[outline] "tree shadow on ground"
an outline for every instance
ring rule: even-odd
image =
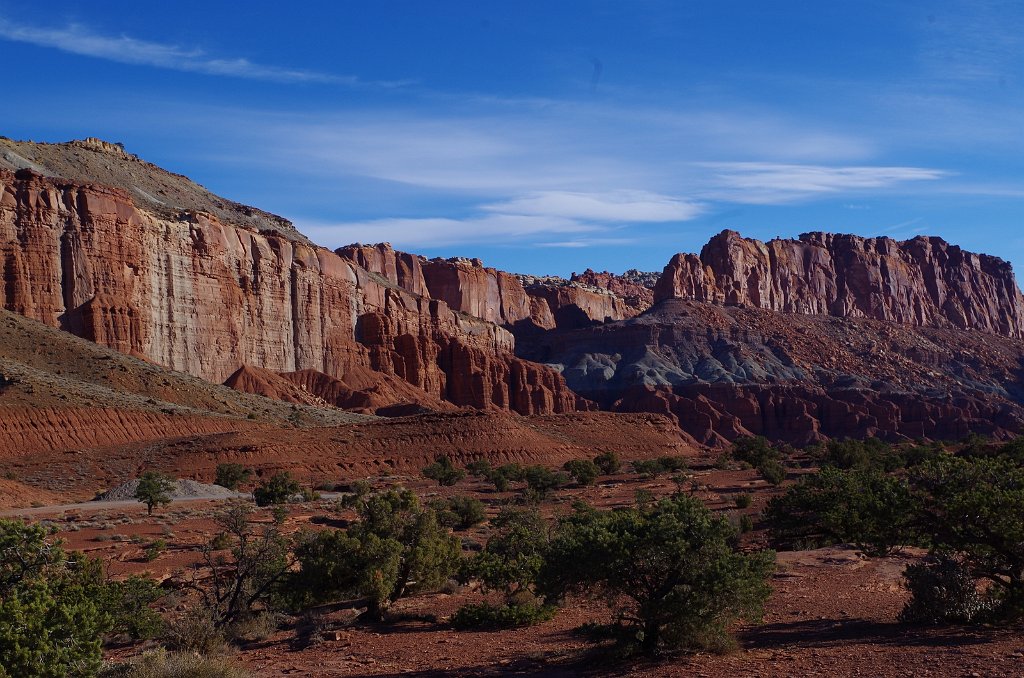
[[[838,646],[848,646],[852,643],[879,645],[950,647],[984,644],[992,639],[992,631],[953,626],[922,627],[892,622],[882,622],[858,619],[821,619],[817,620],[803,620],[785,623],[767,624],[750,629],[739,635],[744,649],[823,648]]]

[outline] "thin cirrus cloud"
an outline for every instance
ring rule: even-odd
[[[399,247],[432,247],[467,243],[516,241],[525,238],[542,237],[553,234],[580,234],[597,233],[608,230],[606,226],[559,217],[528,215],[490,214],[462,219],[444,218],[390,218],[334,224],[310,222],[297,224],[300,230],[318,242],[335,247],[357,242],[378,242],[387,241]]]
[[[118,36],[104,35],[78,24],[55,28],[19,24],[0,18],[0,39],[60,50],[69,53],[133,65],[142,65],[172,70],[220,76],[284,83],[321,83],[354,85],[365,84],[354,76],[342,76],[254,63],[244,58],[220,58],[207,54],[204,50],[143,40],[123,35]]]
[[[696,217],[703,209],[696,203],[648,191],[617,190],[602,194],[564,191],[541,191],[506,201],[483,206],[487,211],[527,215],[543,215],[606,221],[651,222],[684,221]]]
[[[796,201],[826,194],[855,193],[860,191],[890,189],[909,182],[933,181],[948,177],[948,172],[931,168],[892,166],[842,166],[802,165],[759,162],[728,162],[724,163],[698,163],[712,172],[706,179],[708,197],[724,201],[753,204],[778,204]]]

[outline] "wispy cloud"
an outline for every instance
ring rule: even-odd
[[[138,39],[124,35],[114,36],[101,34],[79,24],[70,24],[63,27],[42,27],[19,24],[0,18],[0,38],[4,39],[125,64],[140,65],[201,74],[285,83],[321,83],[355,85],[364,84],[356,76],[343,76],[255,63],[240,57],[219,57],[208,54],[205,50]]]
[[[432,247],[468,243],[520,241],[524,238],[534,238],[558,234],[593,233],[605,230],[605,226],[557,217],[499,214],[463,218],[462,219],[444,218],[379,219],[360,222],[348,222],[335,224],[310,222],[296,224],[300,229],[319,243],[334,247],[356,242],[373,242],[387,241],[401,248]]]
[[[707,180],[710,187],[709,195],[721,200],[753,204],[780,204],[827,194],[848,193],[869,190],[884,190],[909,182],[932,181],[949,176],[945,171],[930,168],[891,166],[861,166],[835,167],[816,165],[800,165],[754,162],[731,162],[727,163],[700,163],[714,173]]]
[[[608,221],[637,222],[660,222],[690,220],[702,211],[701,206],[693,202],[649,191],[618,190],[605,193],[591,193],[560,191],[540,191],[506,201],[482,206],[488,211],[528,215],[542,215]]]

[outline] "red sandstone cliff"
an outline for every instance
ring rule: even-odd
[[[3,307],[118,350],[219,383],[245,364],[281,372],[311,369],[336,378],[366,368],[393,375],[437,398],[459,405],[537,413],[572,411],[578,400],[555,371],[514,357],[512,334],[487,321],[452,311],[444,301],[427,297],[396,270],[393,278],[371,273],[356,263],[275,230],[261,231],[224,222],[209,213],[189,211],[168,219],[138,206],[127,190],[50,178],[24,168],[15,173],[0,170],[0,297]]]
[[[633,317],[643,309],[629,303],[617,290],[605,285],[590,285],[580,281],[568,281],[557,278],[536,278],[512,274],[485,266],[479,259],[427,259],[394,250],[388,243],[373,245],[352,245],[336,250],[338,255],[408,291],[445,302],[453,310],[500,325],[516,328],[569,329]]]
[[[725,231],[713,238],[697,255],[679,253],[672,258],[655,287],[655,301],[677,298],[795,313],[871,318],[918,326],[976,329],[1013,337],[1024,337],[1024,303],[1009,264],[995,257],[967,252],[938,238],[917,237],[908,241],[819,233],[802,234],[798,240],[775,239],[767,243],[743,238],[734,231]]]
[[[573,273],[569,282],[607,290],[622,299],[628,307],[634,311],[634,315],[644,312],[654,304],[654,286],[660,276],[655,273],[645,273],[633,269],[622,275],[618,275],[607,272],[597,272],[588,269],[581,274]]]

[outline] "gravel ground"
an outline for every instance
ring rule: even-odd
[[[208,497],[212,498],[221,497],[233,497],[237,495],[235,491],[216,485],[202,483],[187,479],[175,480],[175,487],[171,494],[172,499],[195,497]],[[138,479],[134,479],[111,489],[101,495],[98,501],[119,501],[133,499],[138,485]]]

